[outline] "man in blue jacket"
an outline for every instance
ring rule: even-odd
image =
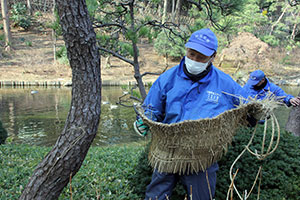
[[[214,33],[209,29],[202,29],[193,33],[186,44],[186,56],[181,60],[180,64],[163,73],[153,84],[143,104],[146,116],[155,121],[169,124],[187,120],[194,120],[206,118],[212,118],[234,107],[239,104],[240,100],[237,96],[247,97],[246,91],[228,75],[216,68],[212,63],[215,57],[218,46],[218,42]],[[151,183],[147,186],[145,199],[160,200],[169,199],[177,181],[181,181],[187,190],[188,196],[192,194],[193,200],[209,200],[211,195],[214,196],[216,183],[216,173],[219,167],[216,162],[204,171],[200,171],[197,173],[187,175],[186,173],[182,175],[170,173],[161,173],[154,169]],[[147,132],[147,128],[141,120],[137,120],[134,126],[140,133],[145,135]],[[206,173],[208,176],[208,181],[206,178]]]
[[[270,97],[275,96],[278,100],[279,101],[284,103],[288,106],[299,106],[300,104],[300,97],[295,97],[289,94],[287,94],[278,86],[270,82],[266,77],[263,71],[261,70],[256,70],[251,73],[247,82],[243,88],[248,92],[248,96],[251,96],[252,98],[261,99],[261,100],[269,96]]]

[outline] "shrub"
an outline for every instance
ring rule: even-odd
[[[169,34],[169,31],[161,31],[158,35],[154,42],[154,47],[155,49],[158,54],[175,58],[180,58],[185,55],[185,49],[184,45],[185,43],[181,38],[177,37],[172,34]]]
[[[142,151],[138,158],[138,165],[135,170],[134,173],[129,176],[129,184],[134,188],[133,192],[137,194],[140,197],[138,198],[143,198],[145,194],[146,186],[150,183],[152,174],[152,169],[148,162],[148,160],[149,144],[144,151]]]
[[[46,148],[36,147],[21,145],[20,146],[14,145],[0,145],[0,164],[1,168],[0,173],[0,199],[18,199],[22,192],[25,186],[35,167],[47,152],[50,149]]]
[[[97,195],[99,195],[99,199],[111,200],[122,199],[138,199],[137,195],[132,192],[132,188],[128,183],[128,179],[129,175],[134,173],[138,162],[138,155],[140,155],[143,148],[138,144],[132,145],[101,147],[91,147],[78,173],[72,178],[72,195],[73,199],[97,199]],[[23,145],[6,145],[0,145],[0,164],[1,168],[0,173],[0,199],[18,199],[27,183],[36,166],[51,148]],[[70,199],[70,184],[63,191],[58,199]]]
[[[34,16],[38,17],[42,17],[43,16],[42,12],[38,11],[37,10],[34,14]]]
[[[5,35],[4,34],[0,34],[0,41],[4,41],[5,39]]]
[[[284,65],[288,65],[295,64],[291,61],[292,57],[293,56],[288,55],[285,55],[280,62],[280,63]]]
[[[12,14],[11,18],[13,22],[14,26],[22,27],[23,29],[28,30],[32,23],[32,19],[30,15],[27,14],[27,9],[25,4],[21,3],[17,3],[12,5]]]
[[[66,46],[61,46],[56,52],[55,54],[57,59],[61,64],[65,64],[68,65],[69,63],[69,61],[67,55],[67,51]]]
[[[280,40],[274,36],[272,35],[264,35],[260,37],[261,40],[265,42],[271,46],[278,46],[280,42]]]
[[[300,199],[300,179],[300,152],[299,148],[300,144],[300,139],[294,136],[289,133],[283,132],[280,138],[280,143],[276,151],[264,161],[259,161],[249,153],[245,153],[237,163],[233,171],[239,168],[238,174],[235,180],[235,183],[239,189],[239,191],[250,190],[256,175],[259,166],[263,165],[263,172],[260,197],[261,200],[268,199],[276,200],[289,199]],[[219,162],[220,169],[217,174],[216,199],[226,199],[228,188],[230,184],[229,174],[230,166],[247,144],[251,136],[251,129],[241,129],[235,137],[227,153]],[[140,155],[139,163],[134,173],[130,178],[130,183],[134,189],[134,191],[139,197],[143,197],[146,187],[150,182],[152,171],[148,164],[147,158],[148,150],[147,150]],[[262,134],[263,128],[261,125],[257,131],[257,136],[254,138],[252,148],[260,150],[261,148]],[[173,192],[172,199],[182,199],[186,195],[183,188],[179,183]],[[255,199],[258,197],[254,194],[248,199]],[[254,191],[254,193],[257,191],[257,185]],[[239,199],[236,195],[234,199]],[[269,129],[267,133],[271,133]]]
[[[293,199],[295,200],[300,199],[299,181],[300,173],[300,152],[299,148],[300,142],[300,138],[296,137],[291,134],[286,132],[281,132],[280,143],[276,151],[266,159],[262,161],[257,160],[256,158],[249,153],[245,153],[237,163],[233,171],[235,172],[238,167],[240,169],[234,183],[239,189],[239,191],[243,191],[247,190],[249,192],[256,175],[259,166],[262,165],[263,169],[260,198],[261,200],[268,199],[276,200],[289,199]],[[250,137],[249,130],[241,130],[234,139],[230,148],[226,156],[219,162],[220,168],[218,174],[218,178],[216,195],[216,199],[225,199],[227,190],[230,183],[229,176],[229,169],[234,160],[240,153],[249,140]],[[259,151],[261,148],[262,134],[257,134],[253,141],[252,150],[256,149]],[[262,133],[264,127],[260,126],[257,133]],[[256,199],[258,195],[254,194],[248,199]],[[257,185],[254,191],[254,193],[257,193]],[[269,129],[267,133],[271,133]]]
[[[62,29],[60,25],[60,20],[57,10],[55,10],[54,14],[55,20],[47,24],[47,28],[48,27],[54,30],[55,34],[55,37],[61,36],[62,34]]]
[[[25,41],[26,46],[32,47],[32,41]]]
[[[128,176],[134,172],[138,162],[138,156],[141,152],[142,147],[138,145],[130,146],[123,146],[99,147],[92,147],[89,152],[80,170],[72,181],[72,190],[74,199],[96,199],[97,195],[99,195],[99,199],[112,200],[116,200],[138,199],[136,194],[132,192],[132,187],[128,183]],[[69,185],[61,195],[59,199],[70,199]]]
[[[91,147],[79,171],[72,180],[72,195],[74,199],[97,199],[97,194],[100,199],[143,199],[146,187],[150,183],[152,170],[148,164],[147,157],[148,148],[144,148],[139,145],[128,145],[126,146]],[[234,170],[239,169],[235,182],[240,191],[249,190],[253,182],[257,170],[260,165],[263,165],[263,172],[260,197],[261,200],[269,199],[276,200],[291,199],[296,200],[300,200],[300,139],[288,133],[283,132],[280,139],[280,144],[274,154],[263,161],[259,161],[254,157],[248,154],[244,154],[238,162]],[[17,199],[22,192],[35,167],[51,148],[22,145],[0,145],[0,166],[2,167],[0,171],[0,199]],[[244,129],[239,131],[227,153],[219,162],[220,167],[217,180],[216,199],[225,199],[230,182],[229,177],[229,169],[234,160],[239,154],[247,143],[251,135],[249,129]],[[186,194],[182,185],[178,184],[173,193],[172,200],[182,200]],[[254,140],[251,148],[260,149],[261,145],[262,136],[258,134]],[[59,199],[70,199],[70,186],[68,185],[62,193]],[[256,199],[256,195],[252,194],[249,199]],[[263,127],[259,127],[258,133],[263,131]],[[254,193],[258,190],[256,186]],[[234,199],[238,199],[235,195]]]

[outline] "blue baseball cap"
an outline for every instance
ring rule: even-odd
[[[259,83],[265,76],[264,72],[261,70],[256,70],[251,73],[247,82],[247,84],[251,85],[255,85]]]
[[[207,56],[211,56],[215,51],[217,51],[218,46],[218,42],[217,38],[213,32],[210,29],[206,28],[205,29],[201,29],[192,33],[192,34],[188,41],[185,45],[186,48],[190,48],[199,52]]]

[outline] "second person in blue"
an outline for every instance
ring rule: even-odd
[[[286,93],[278,86],[270,82],[268,78],[267,78],[262,70],[256,70],[251,73],[247,82],[244,86],[243,88],[247,91],[249,97],[256,98],[256,99],[261,100],[265,99],[266,97],[273,98],[277,99],[278,101],[283,103],[287,105],[288,106],[299,106],[300,104],[300,97],[295,97],[292,95]]]

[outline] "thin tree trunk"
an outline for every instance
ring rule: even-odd
[[[299,23],[295,23],[293,27],[293,29],[291,35],[291,39],[294,40],[295,38],[296,29],[298,24]],[[298,18],[300,16],[300,12],[297,12],[299,13],[295,16],[293,17]]]
[[[181,20],[179,20],[181,8],[182,2],[182,0],[177,0],[176,7],[174,15],[174,21],[173,19],[174,23],[177,18],[177,22],[179,25],[179,21]]]
[[[175,0],[172,0],[172,21],[174,24],[175,16]]]
[[[272,35],[274,28],[280,21],[284,15],[287,10],[289,6],[286,6],[282,13],[278,19],[271,27],[271,29],[269,35]]]
[[[29,15],[32,15],[32,11],[31,2],[30,0],[27,0],[27,8],[29,12]]]
[[[43,7],[44,13],[47,11],[47,1],[45,0],[44,3],[44,9]]]
[[[286,130],[292,133],[296,136],[300,136],[300,106],[297,106],[292,108],[288,118],[288,120],[286,124]],[[297,95],[300,96],[300,93]]]
[[[93,29],[88,13],[85,0],[62,0],[57,2],[57,6],[63,33],[63,37],[67,48],[67,52],[72,70],[72,99],[71,106],[69,111],[64,129],[58,139],[52,150],[46,156],[38,165],[19,199],[26,199],[30,200],[39,199],[57,199],[65,186],[68,184],[70,176],[74,176],[80,168],[84,159],[93,140],[96,135],[100,118],[101,104],[101,88],[100,65],[100,57],[98,49],[96,45],[96,35]]]
[[[56,32],[54,28],[52,28],[52,32],[53,46],[53,52],[54,64],[56,61],[56,38],[57,40],[56,36]],[[56,19],[55,12],[56,4],[56,0],[53,0],[53,6],[52,10],[53,18],[53,23],[54,23]]]
[[[162,23],[165,23],[167,19],[167,12],[168,4],[168,0],[164,0],[164,5],[163,12]]]
[[[147,94],[145,88],[144,84],[142,80],[142,77],[140,73],[140,68],[138,58],[138,49],[137,44],[135,39],[133,39],[132,42],[134,56],[134,60],[133,64],[134,68],[134,76],[138,84],[138,87],[141,94],[143,100],[145,99]],[[134,33],[135,32],[134,19],[135,21],[134,14],[134,0],[130,2],[130,9],[131,25],[131,29]]]
[[[1,0],[2,15],[3,19],[3,25],[5,37],[5,50],[8,51],[10,50],[12,43],[12,38],[11,34],[9,18],[7,4],[7,0]]]

